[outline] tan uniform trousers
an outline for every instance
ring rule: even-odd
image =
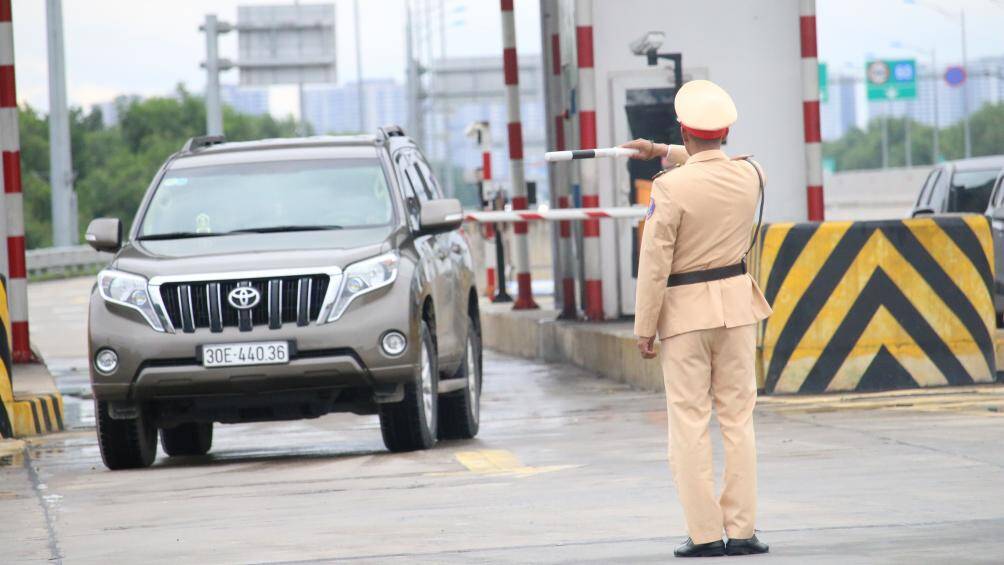
[[[756,400],[756,387],[754,369],[756,324],[729,328],[723,327],[682,333],[661,341],[660,354],[666,389],[670,439],[670,464],[684,512],[689,535],[695,544],[721,540],[723,527],[729,538],[746,539],[754,535],[757,479],[753,411]],[[711,446],[708,427],[713,403],[723,436],[725,456],[724,486],[720,497],[716,499]]]

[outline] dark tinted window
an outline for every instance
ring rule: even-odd
[[[949,212],[960,212],[984,213],[988,206],[994,183],[999,172],[996,168],[987,170],[967,171],[959,171],[953,175],[951,185],[951,197],[949,203]]]

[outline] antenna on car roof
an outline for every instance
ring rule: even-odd
[[[182,147],[181,152],[184,153],[195,151],[205,147],[224,143],[226,140],[225,136],[221,135],[208,135],[204,136],[198,136],[190,138]]]

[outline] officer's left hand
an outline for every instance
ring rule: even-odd
[[[656,358],[657,354],[654,348],[654,344],[655,336],[650,337],[639,337],[637,340],[637,346],[643,359],[651,359]]]

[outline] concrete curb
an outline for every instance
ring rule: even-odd
[[[506,354],[551,362],[572,364],[599,374],[604,377],[627,383],[648,390],[663,391],[663,378],[658,360],[642,360],[636,351],[631,322],[597,323],[558,320],[558,312],[552,310],[512,311],[510,305],[485,303],[481,304],[483,341],[485,347]]]
[[[513,311],[510,304],[493,304],[483,300],[481,306],[483,343],[486,348],[514,356],[551,362],[572,364],[611,379],[627,383],[646,390],[664,391],[661,367],[657,360],[643,361],[637,353],[632,322],[595,323],[559,320],[557,311],[546,309],[527,311]],[[999,367],[1004,365],[1004,330],[998,330],[995,343]],[[906,389],[911,392],[923,389]]]

